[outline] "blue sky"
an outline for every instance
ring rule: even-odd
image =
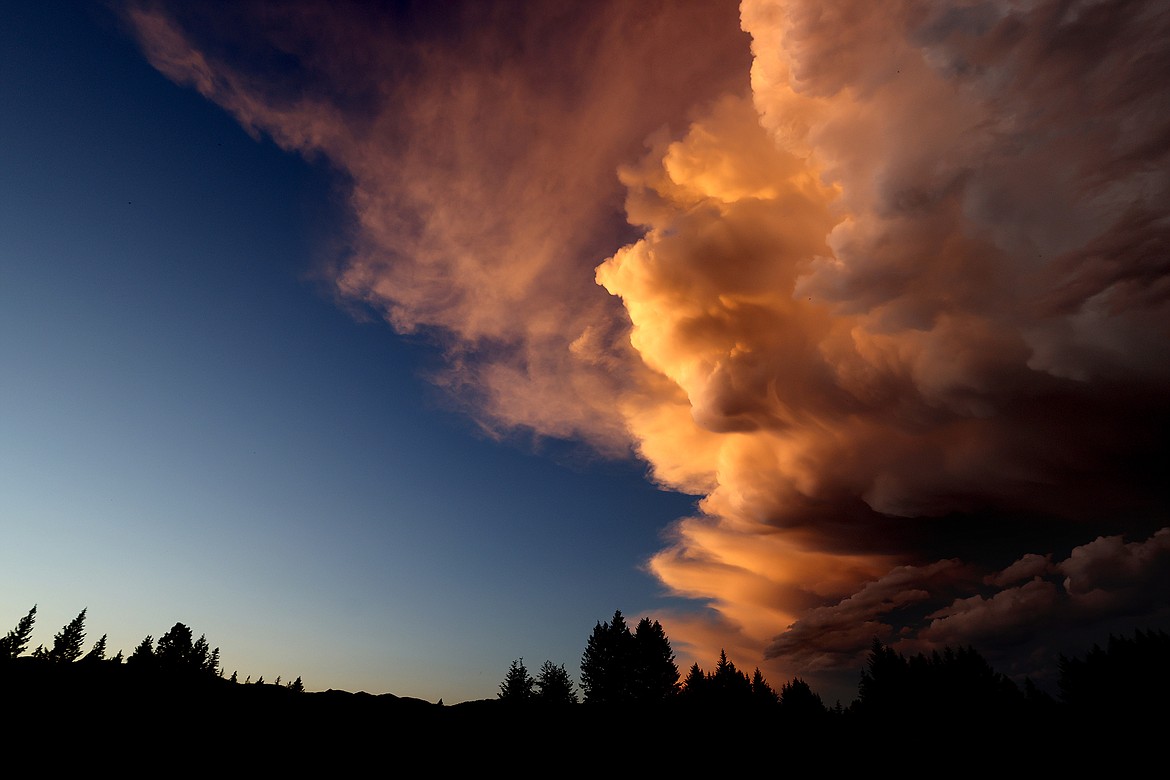
[[[3,32],[0,90],[0,352],[0,567],[5,573],[0,614],[12,623],[38,603],[37,642],[45,642],[84,606],[92,639],[107,631],[111,648],[126,650],[180,620],[222,647],[224,668],[255,676],[302,676],[311,690],[330,687],[455,700],[492,696],[511,659],[523,655],[535,668],[547,657],[574,671],[593,623],[620,608],[640,614],[660,603],[661,586],[640,569],[667,522],[689,511],[694,499],[652,488],[639,463],[604,461],[581,450],[487,437],[421,376],[437,358],[424,337],[397,337],[386,323],[343,310],[316,272],[345,224],[331,171],[249,136],[221,109],[156,72],[103,9],[79,4],[23,4],[10,10]]]

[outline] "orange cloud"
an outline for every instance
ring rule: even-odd
[[[1170,297],[1142,289],[1140,280],[1164,287],[1168,230],[1165,124],[1155,68],[1167,62],[1167,15],[1148,4],[1134,15],[1102,2],[1073,12],[1055,3],[1024,10],[1007,4],[746,1],[742,26],[752,37],[752,103],[728,97],[674,142],[657,144],[640,164],[623,168],[629,218],[646,233],[598,267],[597,281],[623,300],[632,322],[630,341],[644,362],[683,391],[691,414],[669,429],[627,423],[644,457],[685,452],[692,463],[655,474],[706,473],[712,482],[699,517],[679,522],[669,547],[649,565],[672,592],[700,599],[760,645],[792,623],[802,641],[816,644],[815,604],[880,583],[895,559],[927,565],[932,554],[967,555],[983,515],[1012,516],[1019,527],[1051,515],[1086,520],[1103,512],[1165,511],[1150,475],[1118,467],[1145,457],[1164,463],[1164,449],[1144,426],[1165,432],[1166,355],[1151,342],[1170,335]],[[1048,583],[1000,593],[986,604],[1025,617],[1051,603]],[[850,624],[851,646],[833,662],[854,663],[878,626],[859,620]],[[697,429],[712,436],[702,448],[687,448]],[[809,657],[774,649],[807,669]],[[954,610],[949,626],[976,613]],[[896,538],[881,536],[907,518]]]
[[[660,485],[704,496],[695,517],[680,520],[648,568],[669,590],[710,606],[709,620],[676,616],[671,634],[701,661],[733,639],[738,652],[770,653],[772,670],[849,669],[874,634],[920,642],[1022,630],[1059,595],[1042,561],[1093,533],[1150,532],[1164,524],[1170,320],[1170,123],[1163,75],[1170,70],[1170,15],[1160,3],[891,0],[744,0],[739,10],[721,3],[455,6],[449,18],[408,19],[403,31],[381,19],[302,3],[278,17],[247,5],[233,34],[186,7],[140,6],[128,14],[152,63],[291,150],[325,157],[347,178],[355,223],[351,250],[331,272],[340,296],[376,308],[399,332],[427,331],[444,345],[449,369],[438,377],[489,430],[584,438],[606,453],[634,447]],[[298,67],[270,72],[230,54],[237,49],[278,54]],[[1061,564],[1074,572],[1100,542]]]
[[[373,306],[401,333],[428,332],[447,349],[449,371],[439,378],[489,430],[520,426],[544,435],[585,438],[606,452],[622,452],[629,441],[613,405],[640,366],[627,358],[620,306],[592,283],[594,265],[619,241],[621,189],[614,172],[620,163],[637,154],[647,134],[683,118],[693,105],[746,85],[747,50],[731,3],[688,3],[670,8],[615,2],[584,6],[469,4],[431,13],[424,9],[390,21],[373,10],[302,2],[275,11],[245,3],[221,19],[182,5],[154,3],[132,7],[128,15],[147,55],[160,71],[222,105],[251,131],[267,133],[282,147],[311,156],[322,155],[347,178],[355,222],[351,248],[330,273],[341,296]],[[266,72],[261,65],[269,59],[297,64],[288,71]],[[232,59],[233,49],[252,53],[251,59]],[[703,39],[701,51],[678,44]]]

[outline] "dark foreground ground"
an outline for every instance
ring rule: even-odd
[[[1074,717],[1056,707],[1044,712],[964,712],[960,706],[941,712],[858,715],[849,713],[802,719],[758,709],[687,706],[681,702],[645,707],[588,705],[545,707],[484,700],[444,706],[398,696],[334,691],[298,693],[275,685],[239,685],[216,679],[183,679],[136,673],[124,666],[71,664],[58,667],[17,663],[0,666],[0,741],[7,754],[71,776],[160,774],[190,777],[237,773],[348,776],[496,775],[538,777],[618,776],[679,777],[750,772],[773,776],[808,771],[837,776],[863,771],[912,776],[973,776],[978,773],[1096,766],[1126,772],[1154,759],[1162,767],[1168,724],[1165,708]]]

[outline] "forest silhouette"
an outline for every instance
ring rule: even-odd
[[[265,734],[284,739],[312,739],[316,745],[367,745],[392,733],[397,740],[444,738],[487,749],[521,732],[529,736],[622,739],[720,729],[746,739],[822,748],[848,743],[862,755],[911,736],[921,744],[939,745],[962,734],[984,734],[982,752],[1035,741],[1041,733],[1065,740],[1148,726],[1165,729],[1164,707],[1170,692],[1170,636],[1161,630],[1137,631],[1131,636],[1112,636],[1080,657],[1059,657],[1055,692],[1044,692],[1027,678],[1021,685],[995,670],[972,646],[906,656],[875,638],[859,677],[857,696],[851,703],[827,705],[805,680],[795,677],[774,688],[757,668],[749,675],[722,652],[707,671],[695,663],[681,676],[668,637],[658,621],[645,617],[631,631],[620,611],[594,627],[582,653],[579,691],[563,664],[546,660],[533,678],[520,657],[504,673],[497,697],[448,705],[406,697],[329,690],[309,692],[299,676],[290,682],[241,679],[222,670],[219,649],[178,622],[156,640],[147,635],[129,655],[108,653],[106,634],[85,650],[86,609],[54,635],[52,643],[29,650],[36,618],[35,605],[0,641],[0,705],[8,715],[20,714],[7,733],[45,736],[33,724],[57,723],[58,734],[76,736],[77,730],[97,740],[121,739],[127,727],[148,740],[152,750],[191,749],[191,740],[211,724],[227,733]]]

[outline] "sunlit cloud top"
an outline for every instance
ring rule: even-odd
[[[1170,271],[1170,109],[1164,74],[1170,71],[1170,13],[1159,2],[985,2],[745,0],[740,9],[721,3],[466,4],[381,17],[354,6],[240,7],[226,20],[167,3],[134,5],[126,14],[152,64],[287,149],[327,160],[342,176],[352,215],[348,247],[326,271],[341,301],[372,307],[400,332],[433,334],[448,360],[436,377],[489,430],[583,439],[603,453],[637,452],[661,486],[704,496],[695,517],[680,519],[648,567],[670,593],[700,600],[710,620],[677,616],[678,639],[696,655],[713,655],[713,626],[784,673],[850,670],[875,634],[910,646],[975,641],[1040,642],[1037,614],[1054,615],[1067,632],[1123,614],[1164,613],[1167,606],[1114,595],[1164,571],[1165,492]],[[1073,608],[1091,594],[1117,609]],[[1113,564],[1126,575],[1083,583]]]

